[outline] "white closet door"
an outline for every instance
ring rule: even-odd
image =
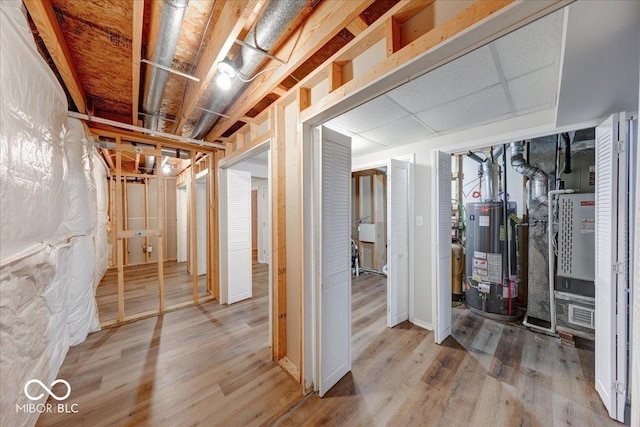
[[[252,261],[251,253],[252,249],[251,234],[251,172],[229,169],[226,172],[227,187],[226,191],[227,207],[227,226],[225,231],[227,239],[227,260],[226,303],[230,304],[252,297]]]
[[[351,370],[351,273],[350,269],[351,257],[350,248],[351,170],[351,139],[328,128],[321,127],[320,148],[320,200],[321,232],[320,287],[318,291],[319,311],[319,373],[319,395],[322,396]]]
[[[437,196],[436,210],[435,214],[437,219],[435,256],[436,278],[435,282],[436,286],[435,343],[441,344],[451,333],[451,214],[451,155],[436,150],[434,157],[434,164],[436,168],[435,181],[435,192]]]
[[[625,347],[626,337],[617,340],[618,328],[616,308],[617,292],[618,248],[618,203],[619,175],[618,166],[619,116],[614,114],[596,128],[596,242],[595,265],[595,387],[612,418],[622,421],[624,414],[624,400],[625,377],[616,371],[620,368],[617,362],[620,346]]]
[[[409,305],[409,225],[408,162],[391,159],[388,166],[387,179],[387,233],[388,237],[387,252],[388,263],[387,296],[387,327],[392,327],[408,319]]]

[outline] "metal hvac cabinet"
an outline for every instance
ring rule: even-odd
[[[595,194],[576,193],[558,196],[557,268],[555,286],[556,320],[557,328],[585,338],[594,339],[595,315],[595,198]]]

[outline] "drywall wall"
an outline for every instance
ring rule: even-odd
[[[98,327],[94,290],[106,269],[107,247],[102,245],[106,242],[106,171],[96,156],[92,141],[85,135],[82,123],[67,120],[68,101],[56,78],[38,53],[20,1],[1,1],[0,6],[0,94],[0,198],[2,205],[0,217],[0,417],[3,425],[34,425],[39,414],[25,407],[26,403],[43,404],[48,396],[45,392],[36,400],[29,400],[23,391],[27,382],[35,378],[48,386],[56,377],[69,347],[83,341],[89,331]],[[64,403],[74,403],[72,394]],[[36,397],[42,390],[30,390]]]

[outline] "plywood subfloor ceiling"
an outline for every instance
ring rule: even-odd
[[[157,0],[24,0],[33,21],[34,35],[41,52],[69,95],[70,109],[129,124],[140,125],[144,116],[135,113],[141,111],[145,74],[151,65],[139,63],[139,75],[137,58],[148,59],[157,38],[163,1]],[[175,70],[193,75],[215,69],[217,63],[210,60],[216,57],[232,56],[241,48],[232,40],[243,39],[255,23],[268,0],[190,0],[187,7],[172,65]],[[374,22],[399,1],[397,0],[349,0],[358,4],[360,14],[356,19],[356,25],[345,24],[344,28],[336,31],[322,47],[315,46],[308,53],[308,59],[283,78],[282,83],[275,91],[255,100],[247,109],[246,117],[254,117],[351,40],[356,33]],[[188,137],[202,112],[198,107],[204,107],[217,89],[214,81],[203,79],[206,85],[193,82],[175,74],[170,74],[162,99],[158,130]],[[300,37],[314,29],[305,27],[306,21],[314,14],[334,12],[344,5],[340,0],[308,0],[302,12],[270,53],[287,57],[277,50],[286,44],[287,38]],[[220,136],[229,135],[246,122],[239,121]],[[229,30],[229,16],[237,20],[235,32]],[[219,41],[228,36],[226,45]],[[228,14],[233,5],[235,14]],[[197,93],[195,104],[192,91]],[[142,19],[136,11],[142,10]]]

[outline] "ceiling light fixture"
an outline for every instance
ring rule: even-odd
[[[171,171],[171,165],[169,163],[165,163],[162,168],[162,169],[165,174],[169,174]]]
[[[216,78],[216,83],[219,88],[223,90],[228,90],[231,88],[232,82],[231,78],[228,76],[224,74],[219,74]]]
[[[230,57],[226,57],[216,65],[219,72],[225,75],[231,79],[235,77],[237,72],[237,67],[234,61],[229,58]]]

